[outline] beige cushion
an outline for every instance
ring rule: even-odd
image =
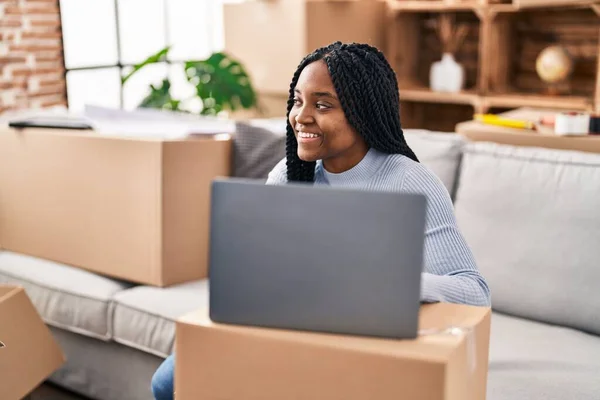
[[[114,311],[114,340],[120,343],[164,358],[172,352],[175,335],[175,321],[180,317],[185,314],[208,306],[208,280],[200,280],[163,288],[148,286],[139,286],[117,294],[114,297],[115,306]]]
[[[453,133],[436,132],[424,130],[406,129],[404,133],[407,142],[416,155],[420,162],[431,170],[435,174],[439,177],[451,195],[453,195],[455,190],[457,176],[462,154],[462,150],[466,143],[465,139],[460,135]]]
[[[600,381],[597,376],[600,369],[600,338],[569,328],[553,326],[524,319],[493,313],[490,344],[487,400],[538,400],[597,399],[600,392]]]
[[[17,284],[23,286],[44,321],[49,325],[106,341],[112,337],[112,310],[111,299],[114,294],[132,285],[102,276],[73,267],[38,258],[7,251],[0,251],[0,283]]]
[[[490,285],[493,307],[499,311],[523,317],[576,328],[600,334],[600,289],[600,155],[595,154],[499,145],[488,143],[471,143],[466,147],[455,205],[459,225],[473,251],[480,270]]]

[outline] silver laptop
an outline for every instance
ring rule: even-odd
[[[210,254],[209,272],[210,284],[210,317],[214,322],[251,326],[393,338],[413,338],[417,336],[426,211],[426,199],[423,195],[360,191],[302,184],[290,184],[283,186],[266,186],[263,182],[220,178],[212,183]]]

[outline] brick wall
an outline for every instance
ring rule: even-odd
[[[64,77],[64,64],[59,5],[59,0],[0,0],[0,114],[6,111],[28,108],[40,108],[59,105],[66,105],[66,85]]]

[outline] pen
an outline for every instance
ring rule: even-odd
[[[475,120],[479,121],[486,124],[501,126],[520,129],[526,129],[535,130],[535,124],[530,121],[513,119],[502,117],[492,114],[475,114]]]

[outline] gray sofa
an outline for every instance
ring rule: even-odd
[[[600,399],[600,186],[600,155],[494,145],[489,143],[468,143],[459,135],[414,130],[406,132],[407,139],[420,159],[440,177],[454,199],[458,222],[474,252],[480,268],[491,286],[493,306],[488,392],[489,400],[538,399]],[[0,281],[23,285],[69,358],[65,366],[50,377],[52,382],[96,399],[151,399],[149,380],[163,358],[173,350],[176,317],[208,304],[208,285],[206,281],[192,282],[163,289],[129,284],[63,265],[3,250],[0,254]],[[276,146],[267,148],[270,154],[284,151],[280,135]],[[254,154],[252,160],[261,159]]]

